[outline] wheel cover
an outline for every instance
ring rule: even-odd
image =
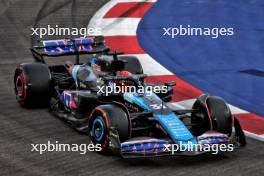
[[[22,77],[20,76],[18,76],[16,80],[16,93],[19,97],[23,97],[24,95],[24,90],[25,92],[24,88],[25,86],[24,85],[24,81]]]
[[[104,133],[104,131],[105,127],[101,117],[99,116],[97,116],[94,120],[92,126],[92,135],[97,142],[99,142],[103,139]]]

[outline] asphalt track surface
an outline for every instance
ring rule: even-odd
[[[58,119],[49,114],[48,110],[44,109],[22,109],[16,102],[13,92],[13,83],[12,85],[13,72],[17,64],[21,62],[34,62],[28,50],[31,42],[29,38],[31,26],[44,26],[48,24],[55,24],[81,27],[85,27],[88,23],[90,18],[106,1],[100,0],[79,0],[71,1],[61,0],[55,1],[17,0],[5,1],[0,1],[0,66],[0,121],[0,175],[204,175],[264,175],[264,156],[263,143],[252,139],[248,139],[248,146],[241,150],[236,151],[232,153],[226,153],[218,155],[212,155],[208,154],[197,157],[176,157],[148,159],[125,160],[115,156],[103,156],[93,152],[89,152],[85,155],[81,155],[77,152],[51,152],[41,155],[36,152],[31,152],[31,143],[45,143],[49,140],[53,142],[67,143],[71,144],[75,143],[80,144],[84,143],[89,144],[89,138],[73,130]]]

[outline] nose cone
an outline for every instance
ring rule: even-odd
[[[178,117],[178,116],[173,113],[169,113],[171,114],[159,114],[155,115],[155,119],[157,119],[162,126],[163,126],[170,136],[175,143],[178,144],[182,143],[184,144],[190,142],[191,142],[194,144],[198,143],[196,141],[196,140],[189,130],[186,127],[183,123]]]

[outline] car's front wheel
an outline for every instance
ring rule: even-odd
[[[229,135],[231,135],[232,129],[232,115],[230,110],[227,104],[222,98],[214,96],[204,95],[200,95],[202,96],[198,97],[193,106],[193,110],[194,109],[198,111],[193,113],[192,112],[191,119],[192,124],[196,124],[190,129],[198,136],[209,130],[213,130]]]
[[[109,141],[111,127],[118,131],[120,142],[125,141],[130,138],[131,134],[131,129],[130,120],[127,113],[120,107],[116,105],[112,104],[107,104],[109,105],[101,105],[95,108],[89,118],[89,135],[92,142],[96,145],[96,144],[100,144],[101,148],[101,152],[104,153],[108,152],[110,148],[109,144],[110,140]]]

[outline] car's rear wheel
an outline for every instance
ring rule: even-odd
[[[229,135],[231,135],[232,129],[232,117],[231,112],[228,106],[224,100],[222,98],[214,96],[202,95],[195,102],[193,106],[193,109],[197,110],[199,112],[192,113],[191,118],[191,119],[192,124],[196,124],[190,129],[198,136],[209,130],[213,130]]]
[[[113,104],[108,104],[110,105],[101,105],[95,108],[91,115],[90,114],[89,123],[89,135],[91,140],[95,145],[100,144],[101,146],[102,151],[100,152],[105,153],[109,152],[109,142],[110,128],[114,128],[118,132],[120,141],[125,141],[130,138],[131,132],[130,120],[127,114],[122,108],[118,106]]]
[[[16,68],[14,78],[14,84],[15,94],[18,102],[22,105],[26,107],[31,107],[41,105],[47,105],[49,100],[51,91],[50,92],[51,76],[49,69],[47,65],[38,63],[33,63],[35,64],[21,64]]]

